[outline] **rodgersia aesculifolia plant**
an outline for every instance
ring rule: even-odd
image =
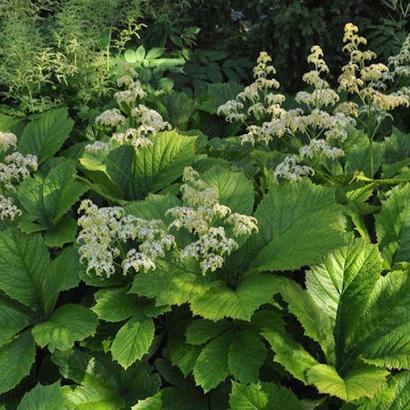
[[[265,52],[261,52],[254,70],[254,82],[248,86],[233,100],[228,101],[218,108],[218,114],[224,116],[228,122],[241,122],[246,128],[246,133],[239,137],[242,143],[246,143],[267,145],[276,139],[289,139],[292,146],[297,147],[297,152],[287,156],[275,169],[274,174],[277,178],[295,181],[319,171],[317,161],[322,165],[328,160],[336,160],[344,156],[343,144],[356,125],[363,128],[372,142],[382,121],[396,108],[410,105],[409,87],[403,86],[391,92],[387,92],[393,79],[408,76],[409,48],[407,39],[398,56],[393,57],[388,61],[393,70],[381,63],[371,63],[377,56],[373,51],[361,49],[367,44],[366,39],[358,34],[358,28],[350,23],[345,26],[343,51],[347,53],[349,59],[338,79],[338,89],[333,89],[325,78],[329,71],[322,49],[317,45],[313,46],[307,61],[314,66],[312,70],[303,75],[303,80],[307,86],[307,91],[299,91],[294,99],[299,106],[288,110],[282,107],[286,96],[272,91],[279,88],[279,83],[271,77],[276,71],[270,64],[271,59]],[[373,165],[371,164],[371,175],[373,175]],[[325,172],[322,166],[320,171]]]

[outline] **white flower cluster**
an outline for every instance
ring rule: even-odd
[[[118,108],[111,109],[104,112],[95,119],[96,124],[104,127],[115,128],[115,132],[111,136],[108,142],[98,141],[86,146],[85,151],[92,153],[107,152],[113,147],[120,145],[131,145],[136,149],[150,146],[152,143],[150,136],[157,132],[166,130],[171,128],[170,124],[163,120],[162,116],[156,111],[141,104],[136,105],[137,100],[146,96],[146,94],[137,78],[137,74],[132,68],[128,68],[122,72],[118,80],[118,85],[127,87],[127,89],[116,93],[115,98],[121,110]]]
[[[105,111],[96,118],[95,123],[98,125],[113,127],[115,127],[123,124],[126,122],[126,118],[121,113],[119,109],[115,108],[114,109],[110,109]]]
[[[30,176],[30,173],[36,171],[38,166],[37,161],[37,157],[33,155],[24,155],[18,152],[13,152],[5,157],[3,163],[0,163],[0,186],[4,190],[15,191],[15,186],[23,180]]]
[[[292,181],[297,181],[303,178],[303,177],[310,176],[314,175],[314,171],[311,167],[304,165],[300,165],[301,159],[296,155],[291,155],[286,157],[285,157],[284,161],[279,164],[276,168],[274,172],[275,177],[278,178],[287,180]]]
[[[5,196],[0,194],[0,220],[8,220],[6,219],[12,220],[21,215],[21,210],[16,206],[11,198]]]
[[[0,132],[0,151],[7,151],[10,149],[16,149],[17,145],[17,138],[15,134],[6,132]]]
[[[168,210],[166,214],[172,216],[173,220],[169,226],[170,229],[185,229],[199,238],[181,250],[180,255],[184,257],[191,257],[199,261],[204,276],[207,271],[214,271],[222,267],[224,260],[223,255],[229,255],[238,247],[238,243],[232,238],[227,237],[225,229],[222,225],[232,225],[232,232],[234,237],[249,235],[254,231],[258,231],[257,220],[253,217],[232,212],[230,208],[219,203],[217,191],[207,185],[190,166],[184,169],[184,183],[181,187],[182,199],[188,206],[175,207]],[[215,226],[216,222],[220,224]]]
[[[393,93],[387,94],[382,91],[386,88],[386,81],[391,79],[396,76],[401,72],[406,73],[406,67],[410,59],[408,59],[410,40],[405,42],[401,52],[390,60],[390,64],[393,68],[394,75],[385,64],[377,63],[368,64],[378,56],[373,51],[369,50],[361,51],[360,46],[368,44],[365,38],[358,35],[358,27],[348,22],[345,27],[343,50],[349,54],[349,61],[342,69],[342,73],[339,77],[339,91],[345,91],[351,94],[356,94],[363,103],[362,112],[372,112],[376,109],[382,112],[387,112],[401,106],[410,106],[410,99],[406,93]]]
[[[93,271],[98,275],[110,276],[115,273],[115,259],[121,255],[122,250],[121,245],[130,240],[140,242],[139,247],[129,250],[122,263],[122,268],[125,275],[131,267],[136,271],[155,268],[155,258],[165,255],[165,252],[175,245],[175,238],[164,230],[162,221],[156,220],[146,220],[125,214],[124,208],[118,207],[99,208],[89,200],[83,200],[78,211],[84,214],[78,220],[78,224],[81,228],[77,240],[81,245],[79,249],[81,260],[87,261],[87,273]]]
[[[327,158],[332,159],[336,159],[344,156],[344,152],[341,148],[333,147],[325,140],[321,139],[319,140],[311,140],[309,144],[304,146],[299,150],[299,154],[301,158],[307,158],[312,159],[318,156],[318,155],[322,155]]]
[[[254,77],[254,81],[241,92],[237,96],[234,100],[229,100],[218,108],[217,114],[225,117],[227,121],[232,122],[236,121],[246,123],[249,118],[254,118],[257,122],[268,121],[273,121],[279,118],[284,112],[281,107],[282,103],[286,100],[282,94],[276,94],[271,91],[279,88],[279,82],[272,77],[276,72],[271,63],[271,57],[265,52],[261,52],[257,60],[257,64],[253,71]],[[258,126],[255,125],[247,128],[247,133],[243,137],[243,142],[249,142],[254,143],[258,138]],[[273,132],[276,126],[272,124],[271,134],[269,141],[274,137]],[[267,131],[264,136],[268,136]]]
[[[38,166],[37,161],[37,157],[33,155],[24,155],[16,151],[15,151],[17,144],[17,137],[13,134],[0,132],[0,152],[2,151],[7,154],[0,163],[0,220],[13,220],[22,213],[14,203],[11,197],[5,196],[15,191],[18,184],[30,176],[31,172],[36,171]],[[6,152],[10,150],[14,150],[9,154]]]
[[[406,38],[398,54],[389,58],[389,65],[391,68],[391,74],[393,78],[406,78],[410,77],[410,32]]]
[[[229,226],[234,237],[247,236],[258,230],[257,221],[254,217],[232,212],[230,208],[219,203],[217,192],[200,179],[198,173],[188,166],[184,171],[184,183],[181,188],[184,205],[170,209],[165,213],[173,219],[167,227],[161,220],[147,220],[126,214],[124,209],[120,207],[99,208],[89,200],[82,201],[79,211],[82,215],[77,221],[81,229],[77,241],[81,244],[79,249],[81,260],[87,262],[87,272],[93,271],[98,275],[111,276],[116,270],[115,260],[121,256],[123,262],[118,265],[125,275],[131,268],[137,272],[141,270],[148,271],[156,268],[156,259],[165,256],[167,251],[175,249],[181,258],[191,257],[199,261],[203,274],[209,271],[214,271],[223,266],[224,256],[231,254],[239,246],[235,239],[228,237],[224,226]],[[175,237],[170,231],[185,229],[197,238],[180,250],[177,246]],[[126,255],[122,254],[122,247],[125,243],[128,250]],[[138,246],[129,247],[130,243],[138,242]]]

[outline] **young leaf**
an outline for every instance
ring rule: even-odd
[[[196,384],[202,387],[205,393],[216,387],[220,383],[224,381],[229,374],[228,361],[228,353],[232,337],[232,333],[226,333],[211,341],[207,344],[200,354],[194,366],[193,373]]]
[[[45,112],[34,119],[25,127],[20,138],[18,147],[20,152],[24,154],[35,154],[41,163],[53,157],[60,149],[68,137],[75,122],[68,117],[68,112],[66,107],[62,107]]]
[[[65,304],[52,313],[52,315],[44,322],[38,324],[33,328],[32,333],[37,343],[41,347],[48,346],[48,349],[52,352],[57,349],[62,351],[70,349],[76,341],[80,341],[95,333],[98,321],[95,314],[83,306],[71,304]]]
[[[122,367],[127,368],[136,361],[141,359],[148,351],[152,343],[154,337],[155,327],[152,319],[149,319],[141,321],[135,318],[132,318],[119,330],[115,337],[111,347],[112,356]]]

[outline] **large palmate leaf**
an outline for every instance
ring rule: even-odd
[[[208,320],[200,319],[194,320],[186,331],[186,343],[179,341],[180,345],[171,347],[171,357],[173,361],[184,373],[190,368],[186,366],[186,361],[182,358],[182,354],[192,355],[192,370],[196,383],[207,392],[225,380],[226,376],[231,375],[233,379],[242,383],[256,383],[259,379],[259,372],[267,356],[266,347],[259,334],[262,323],[282,322],[280,318],[275,312],[263,312],[264,315],[257,317],[252,324],[230,322],[226,320],[214,323]],[[190,352],[188,347],[194,348]]]
[[[230,410],[268,410],[272,409],[295,410],[304,409],[303,405],[291,391],[281,386],[270,383],[263,383],[246,385],[233,382],[232,385],[232,390],[230,394]]]
[[[50,385],[43,385],[39,384],[30,391],[24,395],[24,396],[17,408],[17,410],[61,410],[66,408],[65,398],[64,397],[60,386],[58,382]]]
[[[46,323],[59,315],[59,311],[67,308],[71,305],[65,305],[55,312],[55,317],[51,313],[55,306],[60,292],[75,287],[79,283],[78,272],[79,262],[77,252],[72,248],[67,248],[51,262],[47,249],[40,235],[25,236],[16,230],[9,229],[0,233],[0,258],[1,262],[0,277],[0,344],[0,371],[8,380],[2,382],[0,377],[0,389],[4,392],[12,388],[20,382],[29,372],[35,356],[35,343],[31,331],[35,329],[39,322]],[[65,342],[68,337],[78,341],[77,336],[81,331],[81,323],[75,318],[71,318],[71,324],[64,323],[58,328],[50,329],[50,340],[54,338],[55,346],[66,348]],[[71,326],[70,336],[65,337],[62,328]],[[47,345],[43,341],[39,339],[42,346]],[[51,340],[50,345],[51,349],[55,348]],[[94,318],[94,331],[96,326],[96,318]],[[12,372],[11,376],[6,372]]]
[[[61,375],[66,379],[73,381],[75,385],[63,387],[65,399],[70,403],[69,408],[79,408],[87,410],[91,410],[96,408],[107,409],[123,410],[128,409],[138,401],[155,394],[160,386],[160,379],[157,374],[152,374],[148,366],[141,364],[135,365],[126,370],[110,360],[107,355],[96,353],[94,357],[86,351],[75,350],[55,353],[52,357],[53,362],[59,366]]]
[[[388,373],[386,369],[410,369],[410,317],[408,313],[410,305],[410,279],[406,272],[396,271],[381,277],[383,262],[375,245],[371,245],[363,240],[352,240],[348,245],[329,254],[320,265],[313,267],[306,277],[306,290],[302,290],[298,284],[287,279],[281,279],[280,292],[287,303],[289,311],[296,316],[302,325],[306,334],[320,345],[326,357],[327,364],[319,362],[280,328],[265,329],[264,334],[276,354],[275,359],[297,378],[308,384],[314,384],[320,392],[336,396],[346,401],[352,401],[364,396],[373,397],[383,384]]]
[[[25,127],[19,140],[19,151],[25,154],[33,154],[37,156],[41,162],[51,158],[58,152],[68,137],[74,125],[74,121],[69,118],[67,108],[63,107],[45,112],[34,119]]]
[[[65,216],[67,212],[88,189],[86,184],[76,180],[76,166],[74,161],[68,160],[52,168],[45,178],[39,177],[26,179],[19,187],[17,195],[21,205],[27,212],[23,220],[20,224],[22,230],[29,233],[33,231],[47,230],[46,235],[46,240],[47,244],[55,246],[60,246],[67,242],[73,241],[76,233],[76,222],[71,217]]]
[[[255,215],[259,222],[259,234],[249,240],[249,248],[255,255],[251,268],[258,271],[271,270],[290,270],[300,268],[301,266],[319,262],[322,257],[329,251],[343,244],[343,225],[341,213],[334,197],[334,191],[328,188],[315,185],[307,180],[299,182],[274,185],[259,205]]]
[[[142,199],[150,193],[155,193],[167,187],[181,176],[184,167],[191,164],[195,157],[194,149],[196,137],[180,135],[175,131],[156,133],[152,138],[152,146],[136,150],[131,146],[121,146],[111,151],[105,158],[95,158],[93,162],[89,157],[82,159],[81,164],[88,170],[93,172],[89,175],[97,187],[101,186],[99,193],[110,198],[119,196],[118,200],[131,200]]]
[[[393,189],[386,200],[382,202],[381,212],[376,215],[376,230],[378,241],[384,257],[390,263],[402,261],[410,262],[410,184],[406,184],[403,188]]]

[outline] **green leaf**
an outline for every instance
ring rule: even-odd
[[[245,330],[236,333],[229,348],[228,357],[228,365],[231,373],[235,379],[242,383],[256,383],[259,378],[259,371],[267,355],[265,346],[258,334],[251,330]]]
[[[43,193],[44,207],[48,217],[53,218],[53,222],[57,222],[71,207],[74,203],[78,201],[79,197],[87,191],[88,189],[87,185],[75,179],[76,177],[76,165],[74,161],[70,160],[67,160],[58,165],[49,172],[44,180],[43,189]]]
[[[11,306],[8,306],[4,304],[0,304],[0,326],[1,330],[0,335],[0,348],[7,343],[11,341],[14,336],[19,332],[32,323],[33,319],[27,314],[22,312]]]
[[[52,352],[57,349],[60,350],[67,350],[71,348],[76,341],[81,341],[95,333],[98,321],[94,313],[82,306],[71,304],[65,304],[59,308],[44,322],[38,324],[33,328],[32,333],[37,343],[42,347],[48,346],[48,349]]]
[[[361,400],[359,405],[357,407],[358,410],[398,410],[405,409],[410,401],[410,372],[406,371],[395,375],[389,380],[387,385],[378,392],[371,400],[369,399]]]
[[[232,382],[232,390],[230,394],[230,408],[233,410],[262,410],[267,408],[268,402],[268,395],[262,390],[262,386],[259,384],[254,384],[248,385]]]
[[[65,397],[77,408],[93,410],[97,404],[101,409],[127,409],[137,401],[155,394],[159,389],[161,382],[157,374],[153,374],[150,368],[142,364],[137,364],[126,370],[122,369],[119,365],[112,361],[108,355],[96,352],[93,356],[85,351],[75,349],[71,351],[53,353],[52,361],[59,366],[61,375],[65,378],[73,381],[80,386],[65,387]]]
[[[191,325],[187,328],[186,335],[186,339],[187,343],[195,345],[201,345],[206,343],[220,334],[231,328],[231,324],[224,321],[214,322],[207,320],[202,319],[198,319],[193,321]]]
[[[47,271],[47,274],[44,279],[41,287],[44,310],[47,314],[53,310],[58,298],[60,292],[71,289],[77,286],[80,280],[79,276],[80,266],[79,256],[77,250],[74,246],[66,248],[52,261]]]
[[[302,266],[319,262],[323,256],[331,250],[342,245],[344,241],[342,216],[339,207],[336,203],[333,190],[325,187],[315,185],[307,180],[299,182],[274,185],[270,191],[264,198],[259,205],[255,215],[259,222],[260,233],[250,239],[250,247],[255,251],[259,250],[251,266],[256,271],[271,270],[275,271],[296,269]]]
[[[54,243],[62,243],[61,238],[58,242],[55,236],[65,234],[65,235],[72,225],[66,219],[61,222],[61,219],[88,189],[87,185],[76,180],[76,165],[74,161],[70,160],[66,160],[50,170],[50,171],[44,179],[40,177],[26,179],[19,187],[17,195],[22,206],[30,215],[31,221],[35,222],[46,229],[51,229],[51,237]]]
[[[154,337],[155,327],[153,322],[151,319],[140,321],[138,319],[132,318],[120,329],[115,337],[111,347],[112,356],[122,367],[127,368],[136,361],[139,360],[148,352]]]
[[[135,315],[140,314],[143,309],[142,308],[140,300],[137,296],[128,294],[128,290],[125,288],[115,288],[113,289],[107,289],[99,290],[95,295],[96,304],[92,309],[100,319],[110,322],[120,322],[128,319]]]
[[[42,304],[41,287],[47,272],[49,261],[48,251],[40,234],[36,234],[29,236],[23,235],[17,230],[10,229],[0,232],[0,289],[5,292],[8,296],[31,308],[39,308]]]
[[[246,178],[242,172],[235,172],[219,166],[215,166],[208,171],[201,175],[201,179],[217,190],[220,203],[229,207],[235,212],[249,215],[252,214],[254,198],[254,190],[252,182]]]
[[[60,149],[68,137],[75,122],[68,117],[68,112],[66,107],[62,107],[45,112],[34,119],[25,127],[20,138],[18,147],[20,152],[24,154],[33,154],[37,156],[40,163],[53,157]]]
[[[281,386],[270,383],[263,383],[246,385],[232,382],[232,390],[230,394],[230,410],[267,410],[271,409],[298,410],[303,408],[301,403],[291,391]]]
[[[304,328],[306,335],[317,341],[322,348],[327,364],[314,365],[312,356],[281,329],[265,329],[263,333],[276,353],[274,360],[280,363],[297,378],[307,383],[314,383],[319,390],[349,401],[356,400],[363,396],[372,397],[384,383],[387,373],[384,368],[410,369],[410,317],[407,313],[410,306],[410,279],[407,272],[396,271],[381,275],[383,264],[377,248],[363,240],[351,240],[348,245],[329,254],[320,265],[313,267],[306,277],[306,290],[302,290],[297,285],[291,286],[289,280],[282,279],[280,293],[287,303],[289,311],[294,314]],[[296,357],[296,350],[304,357],[310,356],[309,360]]]
[[[205,393],[209,391],[225,380],[225,378],[229,375],[228,360],[228,353],[232,337],[232,333],[226,333],[214,339],[207,344],[201,352],[194,366],[193,373],[196,384],[202,387]]]
[[[0,394],[7,392],[16,386],[23,378],[29,374],[32,365],[35,359],[35,344],[30,332],[26,331],[21,333],[9,343],[3,346],[0,350],[0,372],[1,376],[0,381]]]
[[[152,138],[153,144],[149,147],[136,151],[130,146],[122,146],[110,152],[106,160],[107,164],[106,171],[114,184],[121,188],[123,199],[131,200],[143,198],[151,192],[155,193],[168,186],[182,175],[183,168],[193,162],[194,158],[194,152],[195,138],[183,136],[174,131],[155,134]]]
[[[279,363],[293,376],[307,384],[306,372],[314,366],[318,364],[317,360],[302,347],[296,343],[293,339],[286,334],[283,329],[264,329],[262,334],[271,346],[275,354],[274,360]]]
[[[249,321],[257,308],[266,303],[271,302],[274,294],[278,291],[277,278],[267,274],[254,274],[243,278],[243,279],[235,289],[230,288],[223,281],[213,282],[208,289],[203,291],[202,294],[194,295],[191,301],[191,308],[194,314],[201,315],[203,318],[215,321],[227,318],[240,319]]]
[[[377,238],[384,257],[390,263],[402,261],[410,262],[410,243],[409,239],[410,231],[410,184],[407,184],[398,189],[394,189],[390,191],[387,199],[383,201],[380,213],[376,215],[376,228]]]
[[[388,372],[384,370],[373,368],[366,368],[354,369],[345,374],[342,378],[333,367],[323,364],[319,364],[308,370],[308,380],[318,388],[319,392],[329,394],[337,397],[345,401],[350,402],[362,397],[373,397],[384,383]]]
[[[61,410],[66,408],[65,401],[59,382],[49,385],[43,385],[39,384],[30,391],[24,395],[24,396],[17,408],[17,410]]]
[[[154,298],[157,306],[166,305],[181,305],[192,300],[194,296],[203,294],[209,287],[206,279],[197,271],[190,266],[178,264],[179,263],[163,260],[156,261],[157,268],[155,272],[139,273],[135,278],[131,287],[130,292],[149,298]]]
[[[235,82],[230,81],[226,83],[211,84],[208,86],[207,91],[203,97],[201,102],[199,108],[204,111],[212,114],[216,114],[218,108],[229,100],[233,99],[243,90],[243,86]]]

